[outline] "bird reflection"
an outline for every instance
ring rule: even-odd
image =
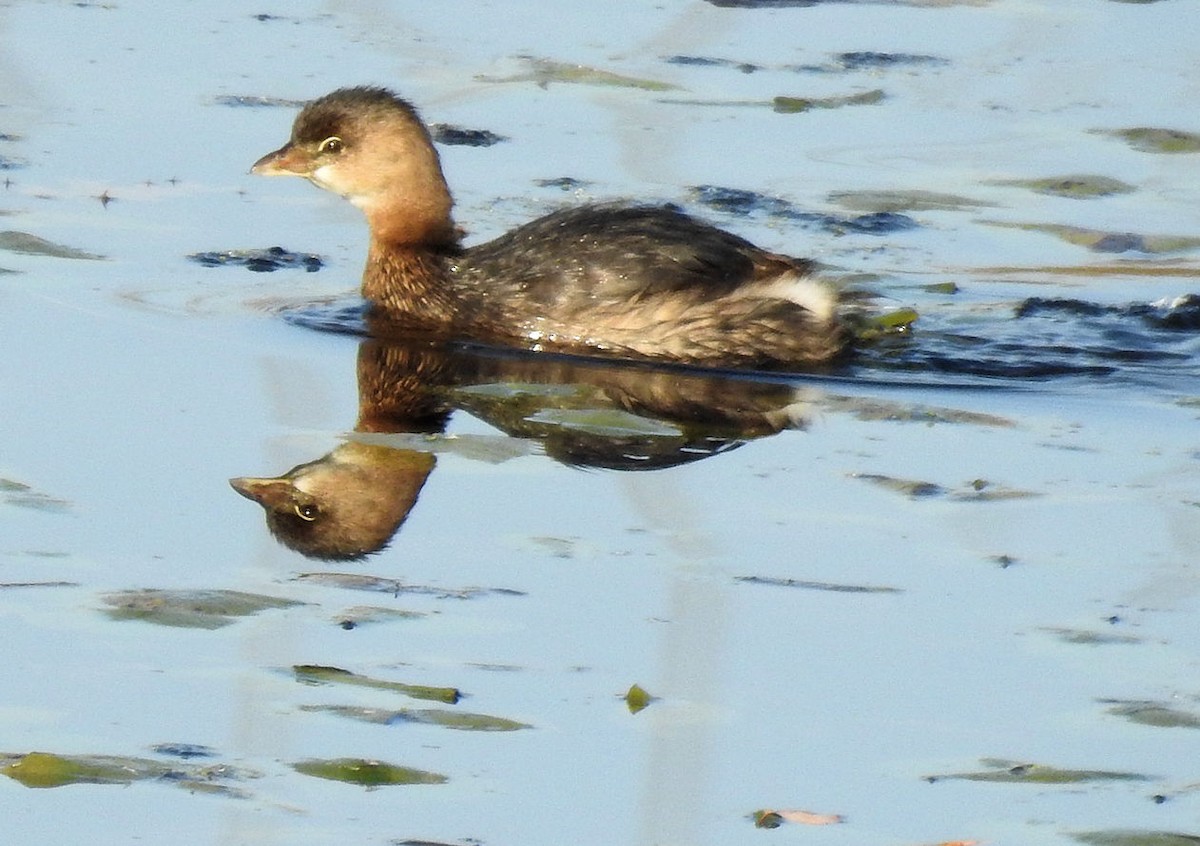
[[[352,560],[382,549],[405,522],[437,460],[434,454],[379,435],[391,433],[434,434],[442,432],[454,410],[464,411],[513,437],[538,442],[548,456],[572,466],[632,471],[668,468],[726,452],[752,439],[804,425],[805,392],[794,385],[686,370],[470,348],[444,342],[371,338],[362,341],[358,355],[359,413],[354,436],[323,457],[298,466],[278,477],[240,477],[229,480],[235,491],[263,506],[270,531],[280,543],[311,558]]]

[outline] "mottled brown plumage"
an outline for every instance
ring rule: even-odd
[[[431,137],[412,106],[382,88],[350,88],[333,92],[308,104],[297,117],[289,143],[255,163],[255,173],[303,176],[319,186],[341,194],[363,210],[372,234],[362,292],[373,305],[375,327],[427,330],[531,348],[735,367],[801,367],[831,361],[846,351],[852,336],[837,313],[835,295],[812,278],[813,263],[762,250],[744,239],[697,220],[672,207],[597,203],[559,211],[524,225],[488,243],[463,248],[451,216],[451,199]]]

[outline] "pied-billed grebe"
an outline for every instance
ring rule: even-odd
[[[594,204],[553,212],[482,245],[463,247],[451,216],[452,199],[429,133],[412,106],[384,88],[360,87],[339,90],[308,103],[296,118],[288,144],[256,161],[251,172],[268,175],[297,175],[349,199],[365,213],[371,237],[361,293],[373,304],[373,314],[387,323],[539,349],[604,354],[716,366],[767,367],[801,366],[830,361],[844,352],[853,336],[836,313],[834,293],[812,277],[813,263],[772,253],[670,207]]]

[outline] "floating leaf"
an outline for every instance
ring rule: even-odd
[[[1094,175],[1071,175],[1067,176],[1034,179],[1001,180],[993,183],[998,185],[1024,188],[1038,193],[1074,199],[1089,199],[1130,193],[1136,190],[1134,186],[1109,177]]]
[[[0,772],[31,788],[50,788],[76,784],[130,784],[136,781],[152,780],[181,787],[193,792],[213,793],[242,799],[246,793],[221,782],[260,777],[261,773],[220,765],[207,765],[200,767],[188,767],[177,762],[169,763],[142,758],[98,755],[66,756],[43,752],[31,752],[27,754],[0,754]]]
[[[902,308],[881,315],[869,317],[857,330],[856,334],[860,340],[872,340],[887,335],[904,334],[910,332],[913,324],[918,318],[917,312],[910,308]]]
[[[631,714],[636,714],[648,707],[656,698],[650,694],[639,685],[633,684],[623,697],[628,709]]]
[[[1107,134],[1122,139],[1133,148],[1143,152],[1172,154],[1200,152],[1200,134],[1171,129],[1147,127],[1136,127],[1118,130],[1099,130]]]
[[[772,102],[773,110],[779,113],[793,113],[804,112],[816,109],[831,109],[845,106],[878,104],[886,97],[882,89],[873,89],[868,91],[849,95],[815,98],[783,96],[776,96]]]
[[[1014,499],[1022,499],[1035,497],[1040,495],[1035,492],[1012,488],[997,484],[984,479],[975,479],[968,483],[961,489],[951,493],[951,499],[958,501],[970,501],[985,502]]]
[[[78,587],[80,583],[64,581],[31,581],[29,582],[6,582],[0,583],[0,589],[34,588],[49,587]]]
[[[186,759],[199,757],[206,758],[214,757],[216,753],[209,747],[197,744],[185,743],[163,743],[152,746],[152,751],[164,755]]]
[[[888,594],[903,593],[901,589],[885,586],[868,586],[844,584],[786,578],[755,576],[736,576],[735,580],[743,583],[805,589],[810,590],[846,593],[883,593]]]
[[[420,612],[371,606],[358,606],[348,609],[334,618],[340,627],[347,630],[356,628],[360,625],[397,620],[404,620],[420,618],[426,615]]]
[[[1055,236],[1069,243],[1084,247],[1095,252],[1113,253],[1138,252],[1153,254],[1187,251],[1200,247],[1200,236],[1170,236],[1108,231],[1059,224],[1019,223],[999,221],[979,221],[984,224],[997,227],[1039,232]]]
[[[103,260],[104,256],[55,243],[31,234],[18,231],[0,231],[0,249],[23,254],[44,256],[57,258],[87,260]]]
[[[0,478],[0,495],[3,499],[4,504],[41,511],[52,512],[65,512],[71,507],[69,502],[35,490],[29,485],[22,482],[4,478]]]
[[[1144,725],[1162,728],[1200,728],[1200,715],[1175,709],[1161,703],[1144,701],[1100,700],[1104,703],[1112,705],[1107,709],[1108,713],[1126,718],[1132,722]]]
[[[531,57],[524,57],[532,69],[528,72],[505,77],[476,76],[477,80],[482,82],[505,83],[531,81],[543,87],[553,83],[563,83],[632,88],[653,91],[677,90],[678,86],[660,81],[626,76],[582,65]]]
[[[1058,639],[1071,644],[1092,645],[1136,644],[1141,642],[1140,638],[1134,635],[1099,632],[1088,630],[1064,628],[1045,627],[1041,630],[1055,635]]]
[[[852,478],[860,479],[870,482],[887,490],[903,494],[911,498],[922,498],[945,495],[946,490],[939,485],[931,482],[893,477],[881,474],[861,473],[853,473]]]
[[[330,713],[347,718],[380,725],[394,725],[407,723],[432,725],[454,730],[489,732],[506,732],[532,728],[528,724],[483,714],[437,709],[406,709],[392,710],[353,706],[319,705],[315,706],[301,706],[301,711]]]
[[[835,192],[828,194],[828,200],[848,209],[864,211],[911,212],[944,210],[949,211],[960,211],[977,209],[991,204],[956,195],[932,192],[919,190],[869,191],[855,191]]]
[[[954,780],[1039,784],[1077,784],[1095,782],[1124,781],[1150,781],[1153,777],[1137,773],[1118,771],[1062,769],[1050,766],[988,758],[980,761],[987,769],[980,771],[927,776],[927,781]]]
[[[404,594],[430,595],[439,598],[470,599],[485,595],[493,595],[524,596],[524,592],[503,588],[483,588],[473,587],[457,589],[431,586],[406,584],[396,579],[352,573],[314,572],[299,574],[294,580],[319,584],[338,588],[391,594],[397,596]]]
[[[70,784],[91,783],[126,784],[138,779],[148,777],[147,768],[155,778],[168,770],[166,765],[153,762],[105,756],[83,756],[71,757],[42,752],[31,752],[27,754],[14,756],[15,760],[3,764],[3,773],[28,787],[39,788],[59,787]]]
[[[310,759],[292,764],[294,769],[303,774],[320,778],[356,784],[371,787],[390,785],[441,784],[448,780],[446,776],[436,773],[399,766],[379,761],[351,758],[335,759]]]
[[[928,424],[950,423],[999,427],[1011,427],[1015,425],[1012,420],[994,415],[948,408],[893,402],[874,398],[837,396],[825,397],[824,406],[833,410],[847,412],[862,420],[884,420],[894,422],[912,422]]]
[[[1099,831],[1074,833],[1071,837],[1090,846],[1198,846],[1200,842],[1200,835],[1187,834],[1174,832],[1132,829],[1126,830],[1115,829]]]
[[[191,628],[214,629],[229,625],[238,617],[248,616],[267,609],[286,608],[304,604],[294,600],[229,590],[178,590],[144,589],[119,592],[105,595],[102,601],[113,607],[105,613],[115,620],[138,620],[166,626]]]
[[[256,108],[271,107],[300,108],[306,105],[306,101],[276,97],[253,95],[220,95],[213,98],[215,103],[223,106]]]
[[[316,665],[296,665],[292,668],[298,681],[308,684],[341,684],[395,692],[416,699],[444,702],[448,704],[456,704],[462,695],[458,689],[447,687],[435,687],[386,681],[356,674],[340,668]]]

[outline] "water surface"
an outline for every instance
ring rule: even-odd
[[[118,757],[134,783],[121,789],[87,768],[77,784],[39,789],[0,779],[4,826],[13,842],[372,843],[724,843],[773,838],[855,843],[1002,843],[1139,842],[1131,831],[1197,836],[1197,671],[1198,345],[1195,322],[1200,153],[1173,151],[1194,131],[1194,8],[1186,1],[835,4],[742,9],[703,1],[544,8],[535,4],[299,3],[277,10],[228,5],[4,3],[1,7],[0,228],[32,237],[0,242],[2,385],[0,750],[7,775],[29,754]],[[366,242],[356,210],[304,184],[247,177],[248,164],[284,140],[298,101],[357,82],[395,85],[436,122],[504,137],[492,146],[442,145],[460,222],[479,240],[566,202],[628,196],[677,202],[771,248],[819,258],[833,278],[922,313],[915,334],[876,345],[846,371],[793,379],[691,374],[417,345],[378,346],[343,332]],[[273,476],[326,457],[367,456],[403,522],[379,552],[354,560],[314,560],[277,542],[228,477]],[[310,760],[376,760],[445,777],[445,782],[366,787],[315,776]],[[191,254],[280,246],[323,262],[266,272],[196,263]],[[770,809],[841,816],[841,824],[756,831],[754,813]],[[414,699],[388,683],[459,689],[458,704]],[[190,617],[212,592],[238,592],[218,617]],[[869,230],[862,215],[903,215],[912,225]],[[636,683],[654,697],[635,715],[622,697]],[[430,711],[493,718],[465,731]],[[243,594],[268,598],[250,614]]]

